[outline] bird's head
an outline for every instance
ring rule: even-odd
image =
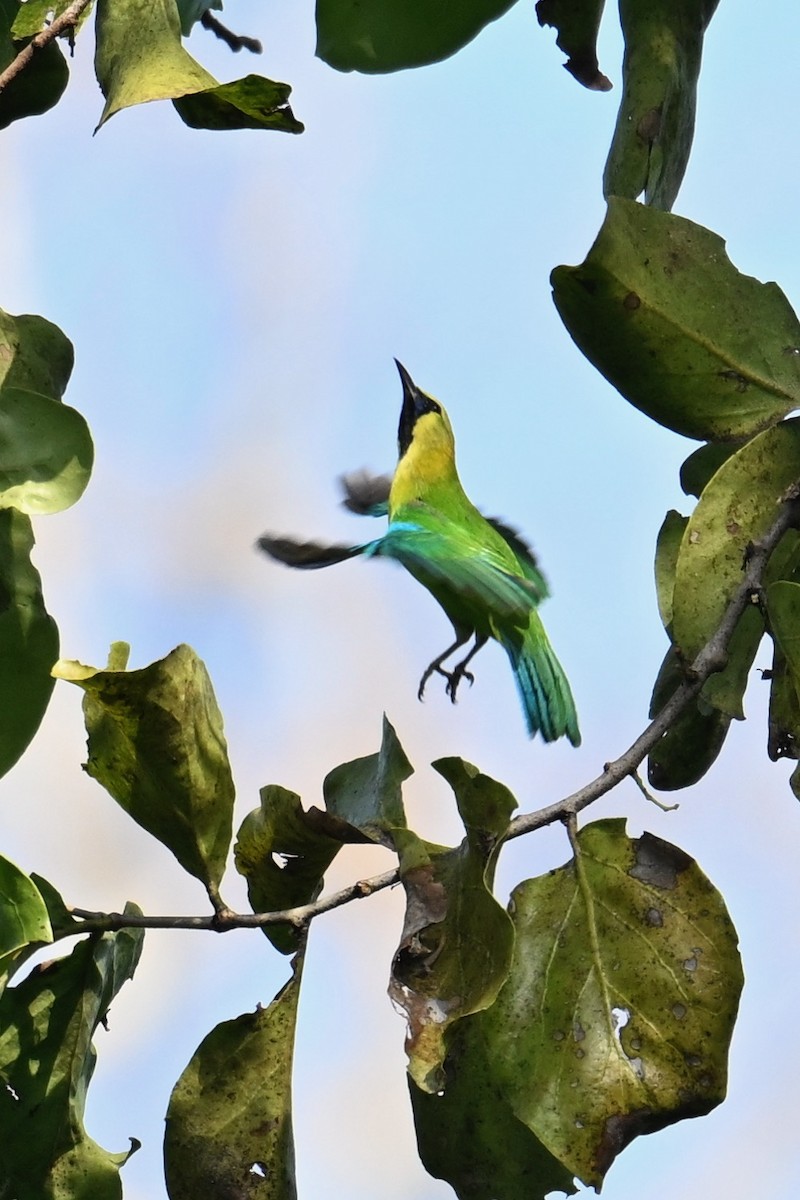
[[[398,445],[399,459],[403,459],[413,445],[416,453],[437,457],[454,458],[454,436],[447,413],[439,402],[418,388],[405,368],[399,361],[395,360],[403,387],[403,399],[398,430]]]

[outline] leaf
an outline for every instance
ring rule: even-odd
[[[251,74],[238,81],[220,85],[173,100],[173,104],[184,123],[193,128],[221,130],[238,129],[274,129],[291,133],[302,133],[305,127],[294,116],[288,101],[292,89],[289,85],[272,81],[257,75]]]
[[[800,759],[800,696],[792,673],[778,642],[773,640],[773,663],[769,673],[770,683],[770,693],[768,723],[768,755],[773,762],[783,758]]]
[[[26,0],[20,6],[14,21],[11,32],[15,40],[30,37],[42,31],[51,20],[60,17],[71,4],[73,0]],[[74,37],[82,27],[92,9],[91,0],[77,19],[76,24],[71,27],[70,36]]]
[[[703,445],[690,454],[681,466],[680,481],[684,493],[699,498],[710,480],[722,464],[742,446],[743,442],[735,441],[726,443],[711,442]]]
[[[0,387],[12,387],[57,399],[63,395],[72,372],[74,356],[72,344],[58,327],[40,316],[28,314],[13,316],[0,309]]]
[[[58,102],[67,86],[69,75],[67,63],[59,47],[52,41],[37,51],[19,74],[0,91],[0,129],[6,128],[16,120],[46,112]],[[0,72],[6,69],[30,40],[16,33],[15,24],[19,6],[15,0],[0,0]]]
[[[54,668],[55,677],[73,682],[86,692],[83,704],[88,740],[87,773],[98,781],[132,818],[172,851],[184,869],[214,892],[224,871],[230,843],[234,789],[221,716],[206,668],[191,648],[182,644],[161,660],[139,670],[110,669],[101,670],[62,660]]]
[[[743,446],[720,467],[707,485],[691,517],[682,541],[677,561],[674,600],[673,635],[684,661],[690,663],[716,630],[733,595],[741,583],[745,554],[750,543],[760,538],[774,522],[781,496],[800,476],[800,420],[794,417],[757,436]]]
[[[571,1172],[559,1163],[525,1125],[514,1114],[496,1078],[483,1031],[487,1014],[481,1013],[461,1020],[448,1034],[448,1053],[444,1068],[444,1086],[437,1094],[421,1090],[409,1075],[409,1085],[420,1157],[428,1173],[451,1184],[460,1200],[542,1200],[552,1192],[575,1193]]]
[[[97,0],[95,71],[106,102],[97,129],[122,108],[154,100],[169,99],[216,86],[217,82],[181,45],[179,17],[175,0]]]
[[[398,1008],[404,1009],[408,1020],[409,1073],[419,1087],[427,1091],[441,1090],[446,1031],[459,1019],[491,1005],[505,981],[511,960],[514,935],[511,919],[490,893],[497,851],[517,802],[507,788],[458,758],[446,758],[432,765],[453,787],[467,835],[459,848],[451,849],[425,843],[409,831],[395,834],[407,907],[400,945],[394,958],[389,993]]]
[[[7,988],[0,1000],[0,1109],[0,1194],[35,1200],[120,1200],[122,1193],[118,1171],[133,1150],[118,1155],[105,1151],[86,1134],[83,1123],[86,1094],[94,1069],[96,1055],[91,1039],[98,1024],[104,1020],[114,997],[137,966],[143,939],[143,930],[124,930],[93,937],[76,945],[71,954],[36,969],[18,986]],[[125,912],[140,912],[133,906],[126,906]]]
[[[0,994],[3,989],[7,979],[25,957],[42,944],[52,942],[53,934],[46,904],[34,881],[6,857],[0,856]]]
[[[689,1116],[704,1115],[722,1101],[726,1091],[727,1054],[743,980],[736,935],[722,899],[694,861],[680,849],[647,833],[635,840],[625,836],[623,819],[594,822],[578,834],[576,857],[562,868],[518,885],[512,896],[511,910],[516,930],[514,962],[507,983],[483,1019],[488,1055],[511,1109],[569,1171],[597,1190],[615,1157],[632,1138]]]
[[[573,340],[590,361],[627,400],[656,421],[681,434],[705,441],[747,437],[777,422],[800,404],[800,324],[779,287],[739,273],[727,257],[723,240],[710,231],[687,220],[616,197],[610,197],[605,222],[583,265],[576,267],[556,267],[551,276],[556,307]]]
[[[194,24],[202,18],[208,10],[222,11],[223,7],[222,0],[177,0],[177,4],[183,37],[188,37]]]
[[[303,810],[299,795],[276,785],[270,785],[260,789],[261,807],[251,812],[242,822],[235,847],[235,866],[247,881],[248,896],[254,912],[265,912],[291,908],[308,903],[318,895],[325,872],[342,845],[341,841],[318,829],[310,815]],[[289,925],[264,926],[264,934],[281,953],[295,953],[304,937],[303,932]]]
[[[758,607],[754,604],[746,608],[736,625],[727,647],[727,664],[723,671],[711,675],[700,693],[702,702],[737,720],[744,720],[743,700],[751,668],[765,631],[764,618]]]
[[[681,540],[689,519],[674,510],[668,510],[658,535],[655,559],[655,577],[658,607],[660,616],[665,628],[669,633],[672,620],[672,609],[676,563]]]
[[[697,85],[700,69],[704,33],[716,9],[719,0],[652,0],[643,6],[638,0],[620,0],[620,18],[626,47],[623,62],[623,96],[604,176],[604,194],[637,199],[644,191],[646,203],[667,211],[673,206],[687,166],[694,133]]]
[[[277,129],[289,132],[302,132],[303,127],[294,117],[286,101],[291,89],[286,85],[250,75],[239,81],[222,85],[185,50],[181,41],[181,25],[176,0],[98,0],[95,72],[106,102],[97,129],[122,108],[155,100],[171,99],[186,125],[196,128],[225,129],[244,128]]]
[[[705,775],[719,755],[731,723],[731,716],[696,698],[690,702],[652,749],[648,757],[648,780],[653,787],[663,791],[677,790],[691,786]],[[673,647],[670,647],[659,672],[654,688],[650,708],[650,717],[654,718],[684,679],[682,667]]]
[[[62,511],[77,502],[87,486],[92,470],[94,450],[90,432],[84,419],[76,410],[48,397],[6,386],[0,389],[0,508],[13,507],[30,515],[38,515]]]
[[[59,643],[57,626],[44,607],[40,575],[29,559],[34,543],[30,519],[12,509],[0,510],[0,709],[4,713],[0,725],[0,776],[10,770],[24,752],[40,725],[54,686],[51,669],[58,655]]]
[[[167,1187],[170,1200],[188,1200],[258,1196],[259,1200],[295,1200],[296,1195],[291,1106],[291,1081],[296,1018],[302,967],[298,956],[291,978],[268,1007],[219,1024],[201,1043],[174,1088],[168,1108],[164,1151]]]
[[[765,591],[770,629],[775,642],[770,699],[768,752],[773,762],[781,757],[800,758],[800,583],[781,579],[770,584]],[[796,771],[792,778],[792,786],[797,796],[797,782],[800,778]]]
[[[613,86],[610,80],[599,71],[597,55],[597,37],[605,0],[537,0],[536,13],[540,25],[552,26],[559,30],[556,44],[568,57],[565,67],[579,82],[591,90],[608,91]]]
[[[391,725],[384,715],[381,749],[378,753],[357,759],[337,767],[328,774],[323,783],[323,793],[328,813],[354,827],[370,840],[394,848],[395,830],[407,828],[402,799],[402,783],[414,772]]]
[[[469,42],[488,24],[508,11],[515,0],[463,0],[459,3],[431,5],[427,0],[405,0],[400,4],[395,0],[316,0],[317,56],[337,70],[382,73],[426,65],[449,57]]]

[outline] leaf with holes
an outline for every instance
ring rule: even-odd
[[[507,983],[483,1019],[488,1053],[495,1065],[496,1076],[513,1111],[560,1162],[585,1183],[598,1189],[614,1158],[632,1138],[687,1117],[705,1114],[721,1102],[726,1092],[728,1050],[743,980],[736,934],[721,897],[696,864],[684,851],[647,833],[636,839],[626,837],[624,819],[596,821],[579,832],[575,857],[563,867],[517,886],[510,905],[517,936],[514,960]]]
[[[95,1067],[96,1053],[91,1041],[96,1027],[104,1020],[114,997],[136,969],[145,933],[140,929],[103,934],[78,943],[70,955],[36,968],[18,986],[8,987],[0,999],[0,1108],[0,1195],[53,1200],[122,1200],[119,1170],[138,1144],[132,1139],[131,1150],[115,1153],[106,1151],[86,1133],[83,1122],[87,1091]],[[139,915],[141,910],[129,904],[124,912]]]
[[[409,1076],[409,1085],[420,1158],[429,1173],[450,1183],[460,1200],[542,1200],[556,1191],[572,1195],[577,1191],[571,1174],[515,1115],[495,1076],[494,1064],[483,1032],[487,1014],[480,1013],[460,1021],[449,1034],[442,1089],[437,1094],[421,1090]]]
[[[249,899],[255,913],[292,908],[309,902],[317,896],[326,870],[341,847],[342,841],[317,827],[313,814],[305,811],[297,794],[277,785],[268,785],[260,790],[261,806],[246,816],[240,828],[234,850],[236,868],[246,879]],[[302,939],[302,932],[287,924],[264,927],[263,931],[273,945],[283,953],[291,953],[297,950]]]
[[[259,1197],[265,1200],[296,1200],[291,1103],[292,1062],[302,966],[300,955],[295,959],[292,977],[268,1006],[218,1024],[199,1045],[173,1090],[167,1114],[164,1153],[167,1187],[170,1200],[196,1200],[200,1197]]]
[[[395,844],[400,856],[400,872],[407,903],[402,939],[393,962],[389,993],[408,1018],[409,1071],[418,1086],[429,1092],[441,1089],[446,1033],[453,1023],[492,1004],[508,975],[515,933],[507,913],[491,894],[497,852],[517,802],[507,788],[459,758],[439,759],[433,766],[452,786],[467,836],[458,848],[435,847],[408,831],[395,831]]]

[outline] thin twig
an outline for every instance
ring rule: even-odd
[[[75,27],[82,13],[92,0],[74,0],[60,16],[54,19],[48,27],[33,37],[0,74],[0,92],[18,76],[30,62],[36,53],[68,29]]]
[[[663,812],[669,812],[676,811],[679,807],[679,803],[671,804],[667,804],[661,801],[649,791],[636,769],[630,772],[630,777],[646,800],[653,804]]]
[[[787,530],[800,524],[800,500],[794,489],[785,499],[774,523],[764,536],[750,547],[744,564],[742,582],[730,602],[716,631],[700,652],[687,672],[687,680],[678,687],[657,716],[621,756],[606,764],[601,775],[562,800],[533,812],[519,816],[510,823],[507,839],[518,837],[557,821],[564,821],[574,840],[577,814],[629,776],[636,777],[637,768],[683,710],[699,693],[708,678],[725,667],[730,641],[737,624],[747,606],[760,600],[763,575],[771,553]],[[131,927],[225,931],[236,928],[258,928],[287,923],[303,929],[318,915],[396,884],[400,878],[398,868],[355,883],[316,901],[292,909],[252,914],[237,914],[226,909],[210,916],[138,916],[116,913],[103,913],[74,908],[69,910],[77,922],[55,932],[56,939],[88,932],[107,932]]]
[[[237,928],[260,928],[280,924],[289,924],[298,929],[307,925],[314,917],[357,899],[364,898],[399,882],[398,868],[379,875],[356,882],[317,901],[290,909],[261,913],[236,913],[228,909],[209,916],[152,916],[118,913],[106,913],[74,908],[69,909],[70,914],[80,922],[58,930],[55,939],[91,932],[106,932],[129,928],[178,929],[224,932]]]

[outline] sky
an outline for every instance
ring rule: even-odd
[[[410,825],[431,841],[455,844],[462,835],[449,791],[427,764],[458,753],[513,789],[524,811],[552,802],[593,777],[640,733],[665,645],[651,573],[656,533],[668,508],[690,511],[677,472],[693,445],[634,411],[583,359],[562,327],[550,297],[550,269],[583,260],[604,217],[600,178],[621,92],[587,93],[563,69],[552,31],[539,29],[531,5],[519,4],[449,62],[384,78],[337,74],[314,58],[313,7],[230,0],[225,19],[265,42],[261,60],[237,58],[199,29],[188,47],[221,80],[254,71],[290,83],[304,135],[189,131],[166,103],[120,112],[93,138],[102,103],[92,72],[90,31],[78,39],[69,90],[55,111],[4,130],[0,149],[0,305],[11,313],[37,312],[58,324],[76,345],[76,366],[65,399],[87,417],[96,442],[96,468],[86,496],[71,511],[36,522],[36,559],[65,656],[101,666],[114,639],[132,643],[131,666],[142,666],[188,641],[207,663],[222,708],[238,794],[235,825],[257,804],[259,786],[279,782],[313,805],[332,766],[377,750],[385,711],[417,771],[405,790]],[[636,1141],[615,1163],[603,1189],[608,1200],[785,1197],[800,1190],[800,1157],[777,1116],[794,1101],[799,816],[784,764],[766,761],[766,689],[756,681],[718,764],[666,814],[623,785],[583,817],[627,816],[632,835],[646,828],[691,853],[725,896],[740,938],[747,980],[731,1054],[729,1100],[711,1115]],[[264,530],[357,542],[378,528],[341,510],[336,480],[347,469],[392,469],[401,396],[393,356],[447,406],[456,431],[460,475],[473,501],[519,526],[535,545],[553,592],[541,615],[577,696],[583,747],[528,742],[504,654],[489,646],[476,662],[476,683],[453,707],[434,686],[417,702],[418,675],[450,639],[450,626],[429,596],[392,564],[358,561],[311,575],[287,571],[257,555],[252,544]],[[418,1164],[404,1080],[403,1025],[384,992],[402,921],[402,896],[393,890],[322,917],[313,927],[301,1002],[294,1094],[299,1194],[317,1200],[439,1200],[453,1193]],[[743,0],[724,0],[707,33],[693,158],[674,210],[721,233],[735,265],[799,298],[794,68],[800,13],[790,0],[753,11]],[[86,1108],[89,1134],[113,1151],[144,1141],[123,1172],[126,1200],[162,1200],[160,1140],[169,1091],[202,1037],[217,1023],[271,1000],[289,968],[258,934],[148,933],[136,978],[115,1001]],[[148,913],[206,911],[203,891],[80,770],[86,753],[78,690],[61,683],[31,750],[0,784],[5,855],[48,878],[78,907],[116,909],[132,898]],[[560,827],[512,843],[501,858],[498,894],[571,856]],[[357,848],[340,855],[328,876],[329,889],[392,866],[386,851]],[[600,68],[619,85],[622,44],[612,11],[601,30]],[[232,907],[247,907],[243,885],[231,867],[222,889]]]

